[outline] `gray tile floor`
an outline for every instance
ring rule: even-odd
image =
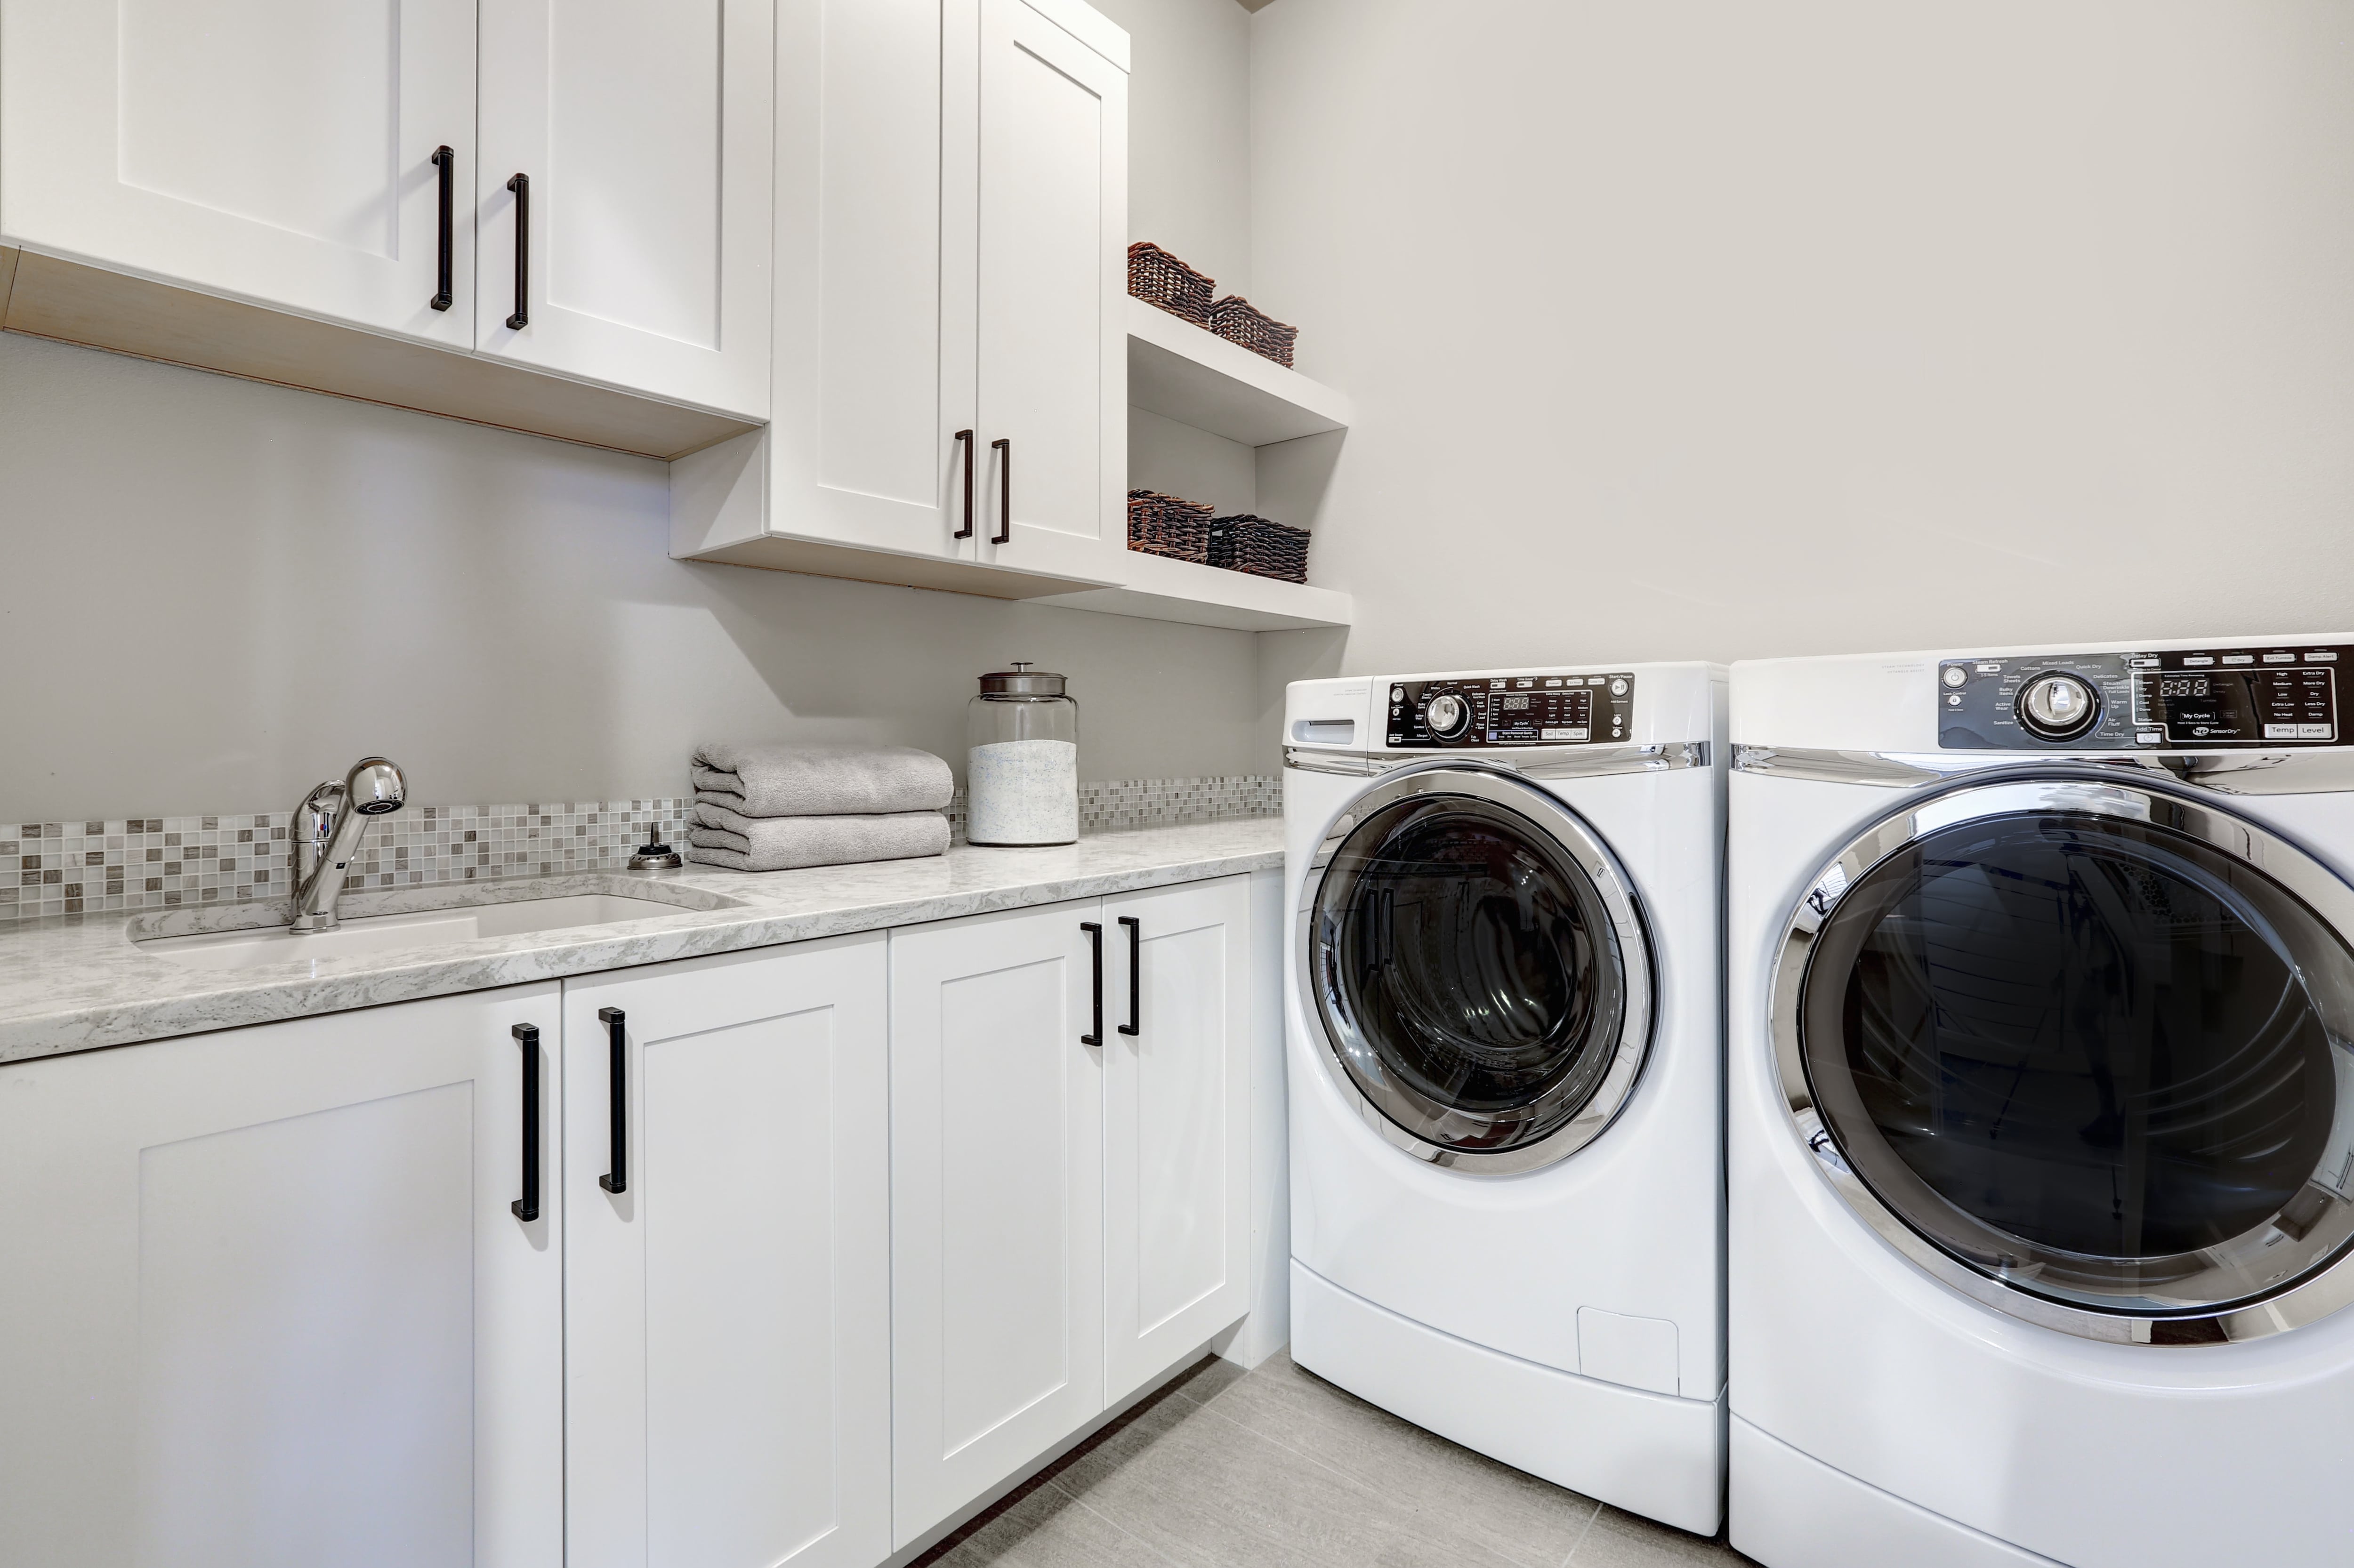
[[[1280,1353],[1247,1375],[1225,1361],[1206,1361],[936,1548],[917,1568],[1671,1568],[1675,1565],[1747,1563],[1723,1543],[1669,1529],[1526,1475],[1425,1432],[1316,1378]]]

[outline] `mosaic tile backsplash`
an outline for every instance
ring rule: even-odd
[[[290,897],[289,811],[245,815],[0,824],[0,923],[54,916]],[[409,808],[372,823],[347,884],[354,890],[621,868],[634,847],[655,838],[681,844],[691,800],[673,798],[621,801]],[[1272,777],[1233,777],[1084,782],[1079,786],[1081,831],[1091,832],[1280,813],[1281,780]],[[960,789],[949,809],[953,837],[963,840],[965,803]]]

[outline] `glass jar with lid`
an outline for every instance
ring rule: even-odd
[[[968,709],[968,842],[979,845],[1068,844],[1078,837],[1077,785],[1077,708],[1062,674],[1033,670],[1026,662],[1015,662],[1011,670],[984,674]]]

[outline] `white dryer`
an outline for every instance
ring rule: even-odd
[[[1724,671],[1692,663],[1345,679],[1294,683],[1286,714],[1287,889],[1297,923],[1286,968],[1291,1139],[1293,1356],[1302,1366],[1423,1426],[1554,1482],[1701,1534],[1719,1528],[1723,1491],[1720,967]]]
[[[2335,1568],[2354,1562],[2343,1453],[2354,1403],[2354,720],[2337,681],[2354,662],[2354,636],[2155,642],[1745,662],[1733,667],[1728,895],[1731,1542],[1770,1568],[2008,1568],[2056,1562],[2078,1568]]]

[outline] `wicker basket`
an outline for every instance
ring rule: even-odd
[[[1204,565],[1208,561],[1214,507],[1160,493],[1140,489],[1129,492],[1129,548]]]
[[[1214,518],[1209,524],[1207,560],[1208,565],[1296,583],[1305,583],[1310,533],[1249,514]]]
[[[1207,325],[1214,334],[1288,367],[1292,366],[1298,328],[1274,320],[1253,307],[1241,296],[1230,295],[1218,299],[1212,307]]]
[[[1153,243],[1140,241],[1129,246],[1128,288],[1129,294],[1204,329],[1210,328],[1214,286],[1214,281]]]

